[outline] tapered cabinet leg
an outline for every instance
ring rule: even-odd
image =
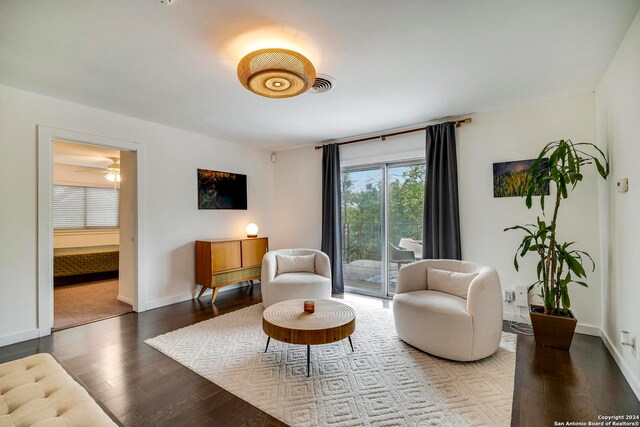
[[[214,287],[216,288],[213,288],[212,300],[212,304],[213,304],[217,296],[219,288],[218,287]]]
[[[204,286],[201,286],[201,288],[197,298],[200,299],[208,288]]]

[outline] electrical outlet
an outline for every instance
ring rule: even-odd
[[[526,285],[517,285],[515,289],[515,300],[516,306],[527,307],[528,307],[528,290]]]
[[[505,290],[504,293],[504,301],[507,302],[513,302],[515,298],[515,292],[512,290]]]
[[[628,178],[623,178],[617,181],[617,191],[620,193],[624,193],[628,192],[629,189]]]
[[[629,332],[627,331],[621,331],[620,337],[621,345],[629,347],[635,359],[636,357],[636,337]]]

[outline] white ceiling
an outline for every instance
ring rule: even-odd
[[[53,140],[53,159],[54,163],[94,168],[104,169],[113,162],[112,159],[120,159],[120,152],[119,150],[58,140]]]
[[[534,101],[593,91],[640,6],[640,0],[394,0],[267,0],[176,0],[171,6],[162,6],[155,0],[3,0],[0,4],[0,83],[228,140],[270,149],[289,147]],[[281,36],[311,57],[320,72],[334,76],[338,84],[332,92],[279,100],[259,97],[247,91],[237,80],[235,67],[240,51],[250,45],[251,32],[266,26],[287,26]],[[265,41],[265,31],[256,33]]]

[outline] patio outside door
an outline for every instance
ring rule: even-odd
[[[413,162],[393,163],[361,167],[343,168],[342,180],[343,267],[346,291],[382,297],[392,297],[395,292],[399,268],[420,258],[421,254],[425,166],[423,162]]]

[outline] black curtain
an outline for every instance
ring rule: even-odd
[[[457,164],[455,130],[455,122],[449,122],[426,127],[426,173],[424,207],[423,240],[423,259],[461,259],[460,227],[459,218]]]
[[[332,283],[332,293],[336,294],[340,294],[344,293],[344,287],[342,265],[342,241],[341,218],[341,200],[340,167],[339,144],[329,144],[323,146],[322,175],[322,241],[321,250],[328,255],[331,263]]]

